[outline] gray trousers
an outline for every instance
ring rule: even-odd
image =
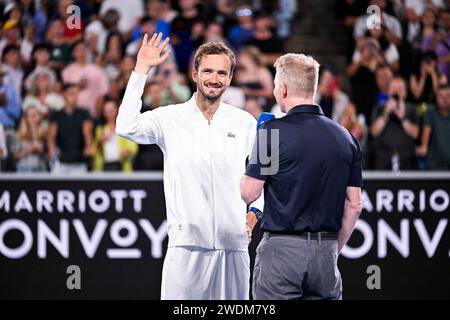
[[[295,236],[270,236],[265,232],[262,240],[258,246],[253,275],[253,284],[252,288],[253,298],[257,300],[279,300],[302,299],[342,299],[342,283],[340,273],[337,266],[337,240],[330,239],[312,240],[305,239]]]

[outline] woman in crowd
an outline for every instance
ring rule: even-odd
[[[115,125],[118,109],[117,101],[111,100],[106,100],[103,109],[103,115],[106,122],[102,125],[98,125],[95,131],[94,149],[94,164],[93,166],[95,171],[132,171],[132,160],[138,150],[138,145],[131,141],[118,136],[115,133]]]
[[[30,106],[25,111],[19,126],[15,142],[13,145],[13,154],[16,161],[16,172],[40,172],[47,171],[47,162],[45,148],[45,143],[47,135],[47,131],[42,119],[42,115],[35,106]]]

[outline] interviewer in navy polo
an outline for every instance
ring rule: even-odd
[[[311,57],[300,54],[287,54],[278,58],[275,64],[276,71],[274,95],[283,112],[287,113],[285,117],[268,121],[259,127],[253,153],[245,174],[241,181],[241,196],[248,205],[258,198],[264,187],[265,203],[261,224],[264,235],[258,247],[253,276],[253,298],[260,299],[342,299],[342,281],[337,265],[338,256],[351,234],[362,209],[361,197],[362,175],[362,153],[357,140],[344,128],[324,116],[320,106],[313,104],[317,87],[319,64]],[[257,151],[265,150],[269,150],[269,157],[278,153],[279,157],[269,165],[276,169],[268,170]],[[264,148],[256,148],[264,139],[268,141]],[[278,143],[271,143],[271,137],[279,135]],[[265,134],[267,139],[260,138]]]

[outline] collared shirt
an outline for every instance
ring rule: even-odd
[[[260,159],[253,159],[257,152],[252,152],[252,157],[246,171],[247,176],[266,181],[264,186],[265,204],[262,222],[262,228],[267,231],[290,233],[329,231],[339,231],[341,225],[347,186],[362,187],[362,155],[358,141],[343,127],[324,116],[319,105],[300,105],[293,108],[282,118],[271,120],[260,126],[259,131],[266,129],[268,145],[264,148],[269,150],[270,156],[276,153],[274,149],[275,145],[270,145],[271,138],[277,128],[279,136],[279,149],[278,170],[274,175],[261,175],[261,169],[265,167]],[[259,133],[257,142],[262,140]]]
[[[169,242],[169,247],[178,246],[196,246],[211,249],[220,249],[248,251],[248,242],[246,231],[246,203],[241,199],[239,186],[241,178],[245,171],[246,159],[250,153],[256,133],[256,120],[248,113],[230,105],[221,102],[211,121],[206,119],[197,105],[194,94],[190,100],[184,103],[161,107],[140,114],[142,96],[147,76],[132,72],[117,118],[116,133],[140,144],[158,144],[164,155],[164,190],[166,202]],[[262,209],[262,204],[253,205]],[[152,207],[147,212],[151,214]]]

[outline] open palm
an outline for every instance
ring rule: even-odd
[[[154,66],[156,66],[160,64],[166,60],[171,53],[168,51],[163,51],[169,42],[169,36],[161,43],[162,33],[156,34],[156,32],[148,42],[148,35],[145,33],[142,44],[137,55],[137,65],[142,65],[149,69]]]

